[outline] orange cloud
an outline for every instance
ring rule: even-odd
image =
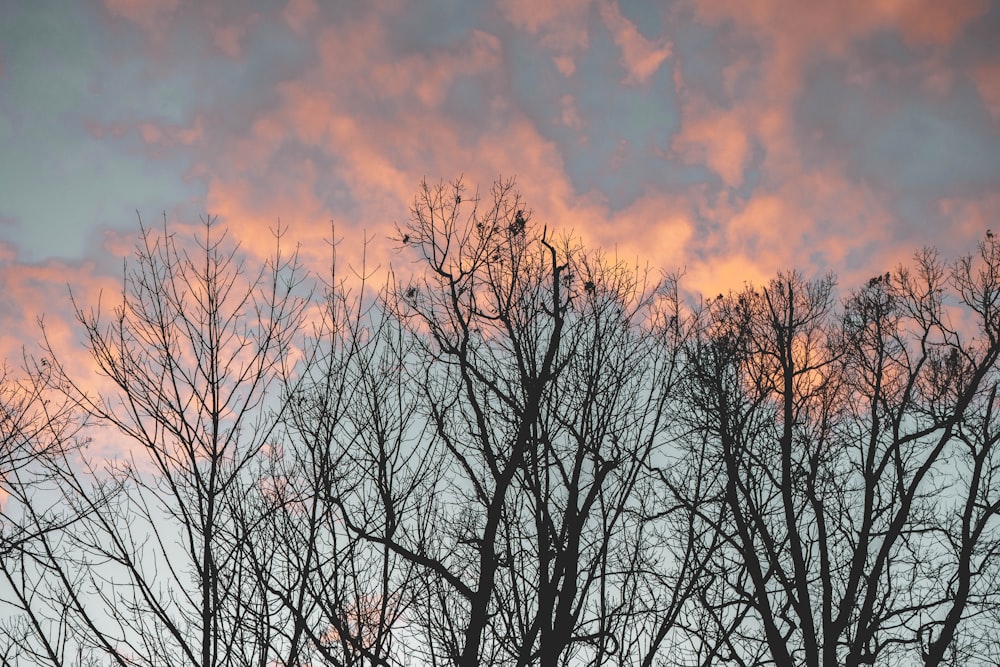
[[[646,83],[666,59],[670,57],[672,49],[669,43],[661,38],[654,42],[646,39],[638,30],[633,23],[623,16],[616,1],[612,0],[600,0],[598,7],[602,21],[612,34],[613,39],[621,52],[620,62],[627,72],[625,83],[642,85]]]
[[[740,254],[735,253],[714,257],[710,263],[699,263],[687,269],[682,278],[681,287],[705,298],[714,298],[716,294],[727,294],[731,290],[738,290],[747,284],[758,285],[765,285],[775,274],[762,268],[759,264]]]
[[[894,211],[893,195],[866,183],[840,156],[827,151],[820,160],[805,157],[796,114],[805,71],[820,58],[846,62],[850,84],[869,86],[881,80],[903,77],[918,78],[921,90],[939,97],[951,90],[954,78],[953,67],[936,49],[919,57],[917,63],[892,71],[870,72],[870,66],[853,61],[855,40],[886,30],[897,30],[910,45],[940,47],[958,38],[964,26],[984,9],[983,2],[963,2],[942,26],[928,27],[941,12],[929,3],[880,2],[871,7],[856,0],[839,3],[802,3],[789,0],[699,0],[695,3],[701,19],[710,24],[728,23],[755,39],[762,49],[755,56],[747,52],[722,65],[721,91],[709,93],[684,80],[685,64],[678,55],[675,82],[682,109],[680,129],[671,142],[672,154],[691,164],[705,164],[731,188],[743,188],[748,168],[754,170],[755,186],[748,195],[722,191],[697,212],[705,224],[691,242],[700,251],[688,274],[692,283],[707,292],[722,291],[746,278],[756,280],[770,278],[776,271],[796,267],[835,270],[847,285],[864,280],[873,265],[887,269],[909,259],[918,243],[903,246],[889,237],[901,224]],[[981,97],[993,109],[994,83],[1000,76],[983,67],[974,76]]]
[[[872,266],[890,268],[910,257],[915,248],[891,243],[888,234],[898,223],[877,194],[845,178],[835,166],[824,169],[807,170],[776,187],[760,187],[744,198],[726,190],[693,201],[691,215],[693,234],[685,249],[685,287],[705,294],[716,294],[741,287],[746,282],[761,283],[783,270],[798,269],[819,275],[832,270],[849,286],[867,278]]]
[[[162,124],[151,122],[146,122],[138,124],[137,128],[139,135],[146,144],[165,146],[180,144],[189,146],[203,139],[204,135],[204,128],[201,116],[196,116],[192,124],[187,127],[170,124]]]
[[[913,45],[931,45],[942,46],[950,44],[958,37],[967,23],[987,12],[990,6],[989,0],[963,0],[944,2],[929,0],[902,2],[898,0],[882,0],[879,4],[890,22],[897,25],[905,41]]]
[[[101,380],[95,374],[89,359],[80,354],[80,334],[70,297],[70,289],[80,308],[88,313],[99,306],[106,317],[111,313],[121,294],[120,277],[96,274],[96,262],[73,263],[57,260],[29,264],[17,262],[14,250],[0,245],[0,281],[4,286],[0,301],[0,311],[5,314],[5,325],[0,334],[0,352],[7,361],[15,365],[27,355],[40,360],[43,355],[41,321],[48,341],[69,373],[80,381],[82,387],[89,390],[100,386]]]
[[[1000,119],[1000,60],[982,65],[973,72],[973,77],[977,91],[993,118]]]
[[[692,219],[691,204],[687,197],[648,191],[626,208],[611,215],[597,209],[597,215],[604,215],[606,221],[592,225],[582,233],[590,248],[601,248],[608,252],[614,252],[622,260],[628,262],[638,261],[641,266],[647,264],[655,271],[673,272],[683,267],[689,255],[697,223]]]
[[[225,55],[233,59],[237,59],[243,56],[243,42],[250,27],[259,21],[259,15],[251,14],[240,22],[223,26],[213,26],[212,33],[214,45]]]
[[[469,182],[488,185],[498,174],[461,135],[463,128],[441,122],[440,107],[452,85],[461,78],[501,69],[499,40],[486,33],[474,30],[462,44],[395,59],[378,16],[361,20],[326,26],[317,36],[318,66],[297,79],[284,82],[277,89],[278,104],[258,114],[249,133],[224,147],[217,166],[201,168],[210,179],[207,208],[235,225],[247,249],[258,254],[274,249],[270,231],[279,219],[290,227],[289,234],[319,266],[329,261],[330,220],[336,224],[339,235],[350,233],[352,241],[342,247],[341,258],[359,267],[363,250],[361,239],[362,228],[377,238],[377,247],[368,248],[368,260],[386,267],[390,259],[387,237],[408,215],[407,207],[422,179],[455,178],[455,165],[482,165],[482,173],[467,173]],[[355,214],[348,220],[328,202],[331,198],[356,204]],[[320,165],[305,155],[310,151],[329,158]],[[407,109],[405,113],[394,113],[396,107]]]
[[[720,176],[727,186],[739,187],[743,180],[743,172],[749,158],[750,146],[746,124],[731,111],[712,108],[703,103],[688,104],[684,111],[682,129],[674,138],[671,149],[687,163],[703,163]]]
[[[291,28],[299,33],[305,32],[307,28],[318,14],[319,8],[315,0],[289,0],[282,13],[282,17]]]
[[[1000,194],[993,193],[977,198],[946,198],[938,202],[938,210],[944,220],[944,223],[951,232],[953,240],[966,239],[982,239],[986,234],[988,230],[996,235],[1000,235]],[[967,253],[970,249],[966,247],[956,247],[949,250],[953,253]]]
[[[569,94],[565,94],[560,97],[560,105],[561,111],[560,120],[566,126],[574,130],[579,131],[583,129],[585,124],[579,113],[575,98]]]

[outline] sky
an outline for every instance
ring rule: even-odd
[[[145,224],[191,224],[207,213],[217,216],[250,254],[273,249],[271,230],[280,223],[310,266],[322,269],[332,224],[346,260],[359,263],[365,237],[381,269],[407,260],[391,254],[393,225],[404,221],[421,182],[461,179],[484,196],[493,180],[513,177],[536,222],[578,234],[587,245],[663,271],[683,270],[688,288],[712,295],[795,267],[809,277],[835,271],[846,288],[907,261],[920,248],[933,245],[948,259],[973,250],[991,226],[1000,231],[1000,2],[985,0],[409,0],[52,0],[0,0],[0,353],[13,360],[37,336],[39,315],[55,342],[72,340],[68,286],[85,306],[120,285],[123,258],[131,255],[140,216]]]

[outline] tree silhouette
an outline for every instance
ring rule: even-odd
[[[245,527],[233,521],[232,505],[256,483],[246,475],[273,438],[281,408],[268,398],[282,378],[290,344],[299,329],[304,301],[291,293],[298,283],[296,260],[283,257],[278,244],[274,258],[254,272],[238,261],[212,218],[205,220],[199,248],[191,253],[171,235],[142,228],[134,262],[125,275],[121,298],[110,313],[76,307],[89,354],[112,389],[95,395],[67,374],[53,349],[46,349],[48,389],[69,399],[103,437],[113,437],[126,451],[118,459],[105,462],[82,458],[64,463],[59,480],[63,503],[81,518],[59,535],[46,534],[40,539],[51,599],[73,643],[67,655],[48,657],[54,663],[72,664],[93,650],[118,664],[257,664],[285,646],[276,640],[277,628],[266,625],[268,601],[244,558]]]
[[[998,341],[995,305],[998,293],[996,245],[987,241],[976,260],[966,258],[946,269],[931,251],[920,254],[916,267],[873,278],[837,311],[831,278],[807,283],[797,274],[782,275],[760,290],[750,288],[709,304],[699,315],[699,330],[688,347],[686,405],[695,437],[689,444],[690,457],[715,490],[713,500],[699,508],[699,529],[713,555],[694,629],[707,662],[745,664],[860,665],[919,659],[926,665],[991,659],[985,644],[968,653],[960,638],[969,619],[980,617],[997,602],[993,558],[997,546],[996,515],[1000,493],[993,471],[999,459],[992,416],[996,398]],[[978,330],[963,330],[953,323],[961,314],[976,316]]]
[[[329,275],[313,284],[277,236],[274,257],[253,266],[210,218],[194,242],[144,228],[112,310],[75,303],[84,343],[105,383],[99,393],[69,371],[43,336],[43,357],[27,359],[25,379],[0,383],[0,486],[3,491],[0,598],[5,606],[3,664],[234,665],[731,665],[1000,664],[998,566],[1000,495],[1000,428],[996,418],[1000,340],[1000,244],[987,236],[974,255],[946,264],[931,249],[842,293],[832,275],[811,281],[794,271],[708,300],[685,296],[677,276],[661,279],[539,225],[510,182],[499,182],[483,197],[458,183],[422,186],[394,240],[408,274],[390,272],[376,290],[367,267],[345,272],[332,252]],[[100,459],[93,443],[108,443],[118,458]]]
[[[652,460],[666,442],[668,396],[673,384],[675,358],[648,333],[662,319],[673,295],[654,291],[640,272],[584,252],[570,239],[557,240],[533,226],[509,182],[495,185],[487,202],[462,195],[462,185],[423,187],[398,238],[417,253],[425,270],[390,292],[387,305],[404,329],[393,334],[409,340],[395,366],[408,372],[392,381],[406,385],[408,427],[396,426],[393,457],[365,444],[366,460],[352,460],[363,478],[349,475],[337,498],[347,527],[358,539],[383,547],[407,564],[407,630],[418,659],[434,664],[541,664],[629,662],[644,630],[662,612],[646,594],[651,587],[647,574],[663,559],[653,535]]]

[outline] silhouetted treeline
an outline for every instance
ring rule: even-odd
[[[340,267],[333,246],[328,276],[310,277],[279,234],[271,260],[249,263],[213,219],[195,241],[143,227],[120,292],[97,304],[74,302],[82,342],[100,375],[76,378],[40,332],[41,350],[2,377],[0,423],[0,659],[4,665],[800,665],[999,665],[1000,409],[1000,245],[990,235],[971,256],[945,262],[931,250],[852,289],[792,272],[712,299],[683,296],[682,281],[624,264],[537,223],[508,182],[480,197],[457,184],[422,187],[396,237],[401,273],[373,277],[364,267]]]

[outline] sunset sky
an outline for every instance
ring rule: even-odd
[[[587,243],[664,270],[685,269],[688,287],[712,293],[767,279],[780,269],[797,268],[809,276],[835,270],[846,287],[908,259],[920,246],[935,245],[946,258],[972,251],[990,226],[1000,231],[1000,3],[987,0],[679,0],[671,2],[612,0],[388,0],[360,1],[126,0],[39,2],[3,0],[0,21],[0,348],[8,358],[37,336],[36,316],[44,313],[52,336],[63,336],[68,284],[88,303],[101,287],[112,290],[134,242],[138,212],[147,224],[197,222],[200,213],[218,214],[251,253],[273,246],[269,230],[280,221],[310,263],[319,266],[333,220],[346,257],[357,261],[364,233],[373,237],[372,254],[388,265],[392,224],[404,221],[420,182],[459,178],[484,193],[497,177],[513,177],[537,221],[579,233]]]

